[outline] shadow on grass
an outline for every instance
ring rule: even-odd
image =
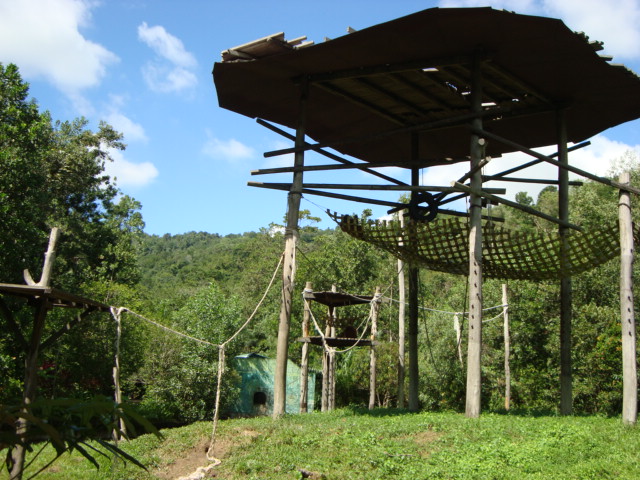
[[[410,415],[416,413],[456,413],[464,416],[464,412],[419,410],[418,412],[413,412],[407,409],[393,408],[377,408],[370,410],[362,405],[350,405],[340,409],[342,412],[356,416],[387,417]],[[522,409],[510,409],[512,410],[498,409],[492,410],[486,409],[482,411],[482,414],[488,414],[502,416],[527,417],[527,418],[564,417],[555,409],[536,408]],[[580,412],[575,412],[568,417],[591,417],[595,416],[611,418],[616,415],[606,416],[608,415]]]

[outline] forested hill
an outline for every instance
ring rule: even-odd
[[[190,293],[213,282],[217,284],[227,293],[240,293],[247,282],[260,281],[256,276],[257,272],[272,270],[277,265],[283,246],[282,234],[275,229],[264,228],[257,232],[248,232],[241,234],[231,234],[224,236],[215,233],[195,232],[174,235],[166,234],[162,236],[144,234],[142,238],[139,257],[140,277],[140,284],[142,288],[172,296],[179,292]],[[337,233],[331,229],[323,230],[312,227],[303,228],[301,248],[313,249],[316,241],[324,241]]]

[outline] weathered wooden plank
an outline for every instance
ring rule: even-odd
[[[619,195],[619,216],[621,260],[620,287],[620,295],[623,377],[623,395],[622,418],[623,423],[629,425],[635,425],[637,421],[637,407],[638,403],[637,380],[636,326],[634,310],[633,278],[634,247],[630,195],[622,189]],[[627,171],[619,177],[620,184],[626,184],[630,182],[630,176]]]

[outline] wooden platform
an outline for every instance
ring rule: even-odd
[[[356,345],[361,346],[375,346],[380,342],[373,341],[367,338],[363,338],[359,342],[357,338],[347,338],[329,337],[325,337],[325,340],[328,346],[333,347],[348,347]],[[321,336],[312,336],[310,337],[300,337],[296,340],[301,343],[310,343],[310,344],[322,346],[323,342]]]

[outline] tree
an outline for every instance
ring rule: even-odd
[[[0,64],[0,229],[0,270],[2,283],[22,283],[22,272],[27,268],[34,278],[39,278],[42,255],[51,227],[59,227],[63,233],[53,276],[52,286],[90,297],[99,290],[108,297],[111,286],[118,284],[132,285],[136,280],[136,237],[141,233],[143,225],[137,202],[126,196],[118,199],[119,191],[104,172],[105,163],[110,160],[110,149],[124,149],[120,134],[103,122],[96,133],[89,130],[85,119],[52,123],[49,113],[41,113],[33,100],[27,100],[29,86],[21,79],[17,66]],[[93,348],[106,343],[104,338],[82,337],[73,332],[65,337],[72,340],[65,344],[57,342],[51,357],[43,356],[34,345],[40,344],[40,329],[32,328],[33,317],[29,307],[10,298],[0,298],[0,326],[12,336],[12,341],[0,344],[0,362],[2,381],[0,388],[0,402],[4,405],[18,404],[19,379],[24,378],[25,363],[24,338],[29,338],[31,330],[39,332],[32,340],[29,372],[34,372],[39,360],[56,366],[51,375],[59,375],[79,358],[104,361],[105,348]],[[57,312],[48,316],[43,338],[67,324],[70,318]],[[30,415],[30,404],[35,401],[37,376],[29,374],[29,387],[19,411]],[[81,346],[80,355],[63,355],[74,342]],[[62,390],[59,383],[56,394],[78,394],[75,382],[73,388]],[[15,464],[13,475],[21,475],[23,458]],[[89,361],[79,368],[86,372]],[[109,338],[109,357],[113,346]],[[43,323],[45,315],[40,315],[39,323]],[[102,390],[111,394],[111,386]],[[23,434],[22,426],[16,433]]]
[[[138,381],[144,385],[145,394],[141,406],[143,413],[153,418],[178,423],[192,422],[210,417],[214,408],[218,356],[219,352],[217,346],[233,335],[243,323],[243,317],[240,311],[238,299],[234,297],[225,297],[217,285],[211,284],[194,295],[173,317],[173,326],[175,330],[210,343],[204,344],[169,333],[154,336],[147,352],[147,361],[138,374]],[[229,369],[223,378],[222,393],[222,410],[233,401],[235,378],[233,371]],[[226,349],[227,358],[232,358],[238,351],[238,342],[232,342]]]

